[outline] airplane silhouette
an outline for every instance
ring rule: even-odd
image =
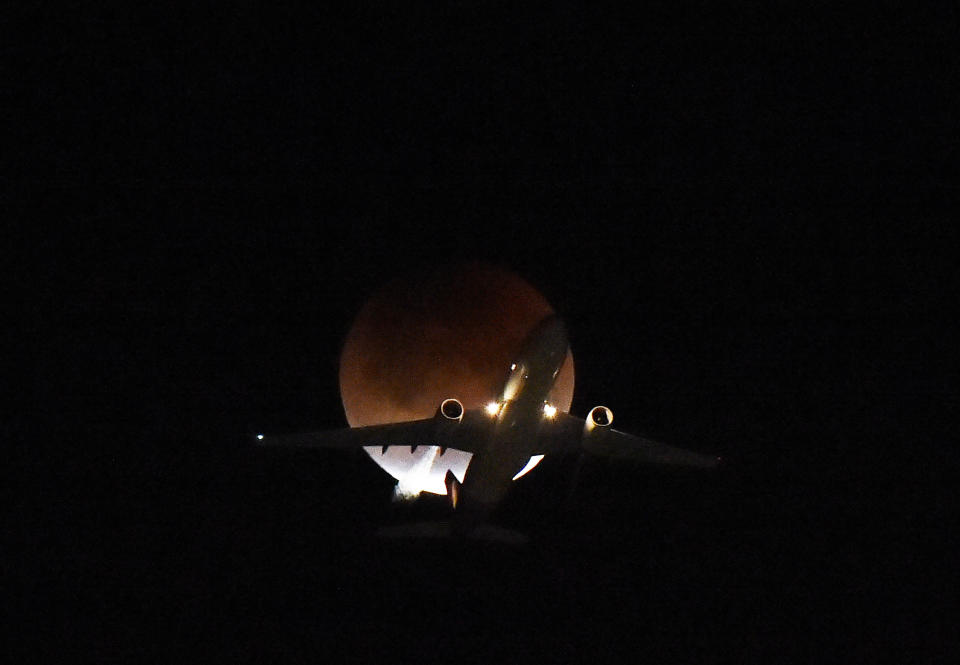
[[[532,469],[544,456],[584,451],[593,455],[637,462],[707,468],[716,466],[720,459],[660,443],[612,429],[613,413],[607,406],[595,406],[583,419],[561,412],[548,402],[547,398],[566,357],[569,344],[565,326],[559,316],[551,315],[542,320],[528,336],[516,361],[511,364],[508,376],[497,400],[480,409],[466,410],[454,396],[443,400],[432,418],[404,422],[317,432],[273,435],[257,434],[254,439],[259,446],[296,446],[349,449],[365,447],[373,457],[376,450],[383,454],[391,446],[409,446],[412,452],[423,446],[431,447],[426,463],[443,473],[444,455],[450,448],[472,454],[469,465],[458,473],[447,467],[444,484],[452,508],[472,523],[478,523],[505,497],[513,481]]]

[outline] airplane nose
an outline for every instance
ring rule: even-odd
[[[558,315],[552,314],[542,319],[534,328],[529,335],[523,347],[520,357],[526,359],[531,360],[538,365],[544,363],[558,367],[565,357],[569,347],[567,333],[565,325]]]
[[[543,318],[530,337],[551,341],[551,345],[563,346],[565,352],[567,344],[567,331],[562,319],[556,313]]]
[[[549,340],[549,344],[553,354],[557,354],[565,356],[569,345],[568,337],[566,327],[562,319],[556,315],[551,315],[543,324],[543,334],[545,339]]]

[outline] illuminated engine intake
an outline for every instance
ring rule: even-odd
[[[589,432],[597,428],[607,428],[613,423],[613,414],[611,410],[604,406],[595,406],[589,413],[585,421],[584,432]]]
[[[441,403],[438,409],[437,415],[441,416],[447,420],[458,422],[462,420],[464,412],[464,408],[461,402],[454,398],[448,398]]]

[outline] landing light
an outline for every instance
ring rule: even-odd
[[[487,413],[491,416],[496,416],[498,413],[500,408],[500,404],[496,402],[491,402],[486,405],[485,409]]]
[[[546,418],[553,418],[556,414],[557,408],[549,404],[545,404],[543,408],[543,413]]]

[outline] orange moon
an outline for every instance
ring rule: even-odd
[[[341,354],[339,379],[342,400],[348,423],[353,427],[431,418],[444,398],[457,398],[467,410],[481,408],[499,396],[511,362],[515,360],[527,335],[541,319],[554,311],[542,295],[518,276],[506,270],[479,262],[429,269],[391,282],[365,303],[348,334]],[[413,497],[424,491],[446,495],[445,476],[449,469],[462,483],[473,455],[453,448],[445,451],[428,444],[412,449],[402,446],[364,448],[371,458],[397,480],[396,497]],[[569,350],[548,400],[561,411],[569,411],[574,389],[574,360]],[[540,460],[531,458],[529,469]]]
[[[511,363],[519,352],[525,337],[541,319],[554,311],[541,294],[519,276],[504,269],[481,263],[468,263],[430,269],[391,281],[363,306],[348,334],[341,354],[339,376],[342,401],[348,423],[353,427],[433,417],[441,401],[450,397],[460,400],[466,410],[480,408],[498,396]],[[573,398],[574,374],[573,355],[569,352],[549,398],[553,406],[568,412]]]

